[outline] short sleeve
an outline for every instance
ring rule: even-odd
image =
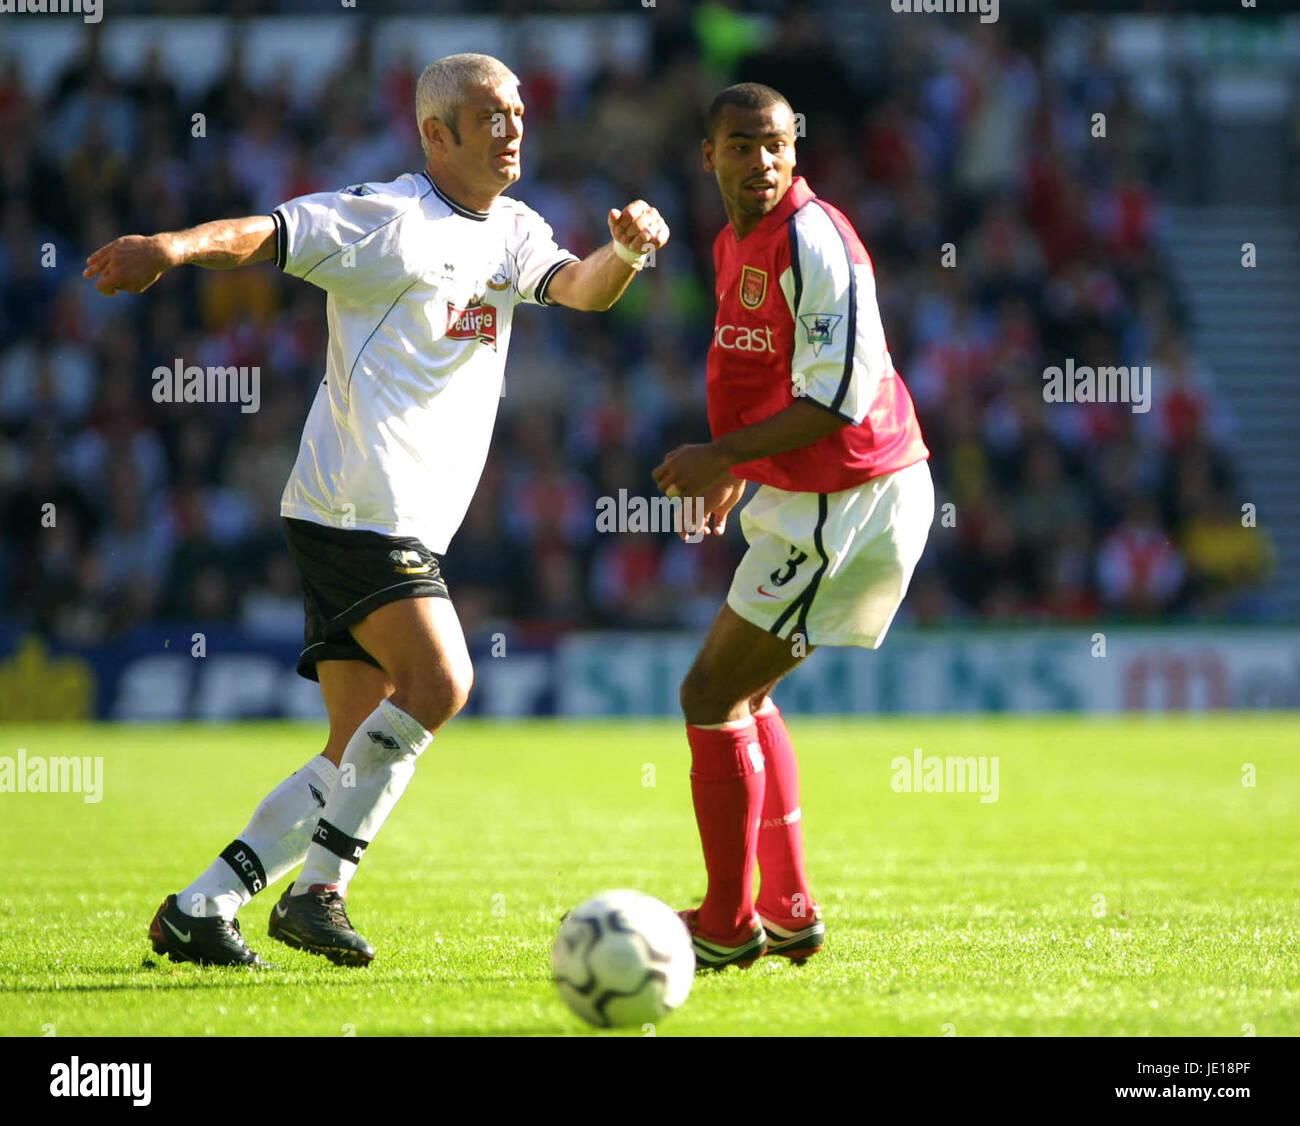
[[[827,211],[811,202],[791,219],[793,292],[786,292],[794,320],[794,344],[791,371],[801,396],[831,411],[853,424],[860,424],[865,418],[882,382],[893,370],[877,303],[874,275],[869,260],[854,236],[851,243]]]
[[[364,184],[338,192],[325,192],[297,197],[277,206],[271,214],[276,224],[276,264],[287,273],[339,296],[361,300],[380,297],[405,280],[406,268],[400,245],[402,220],[417,204],[416,198],[376,191]]]
[[[514,252],[516,263],[516,283],[519,302],[547,305],[556,303],[547,299],[547,290],[556,273],[568,263],[578,261],[577,256],[559,247],[554,239],[552,228],[534,211],[520,203],[516,216]]]

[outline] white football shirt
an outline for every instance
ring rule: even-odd
[[[516,200],[498,196],[487,213],[470,210],[446,198],[425,171],[378,183],[298,197],[276,207],[277,266],[325,290],[329,336],[325,376],[307,418],[297,459],[282,498],[281,515],[330,526],[417,537],[434,553],[445,553],[468,508],[484,465],[499,403],[514,306],[521,301],[547,305],[546,289],[557,271],[576,256],[556,246],[550,226],[534,211]]]

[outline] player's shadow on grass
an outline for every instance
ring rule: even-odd
[[[372,967],[363,971],[333,966],[305,967],[280,967],[269,969],[175,966],[163,965],[146,966],[77,966],[60,968],[60,974],[100,977],[131,977],[136,980],[53,984],[0,984],[0,994],[86,993],[136,991],[142,992],[224,988],[249,985],[256,988],[294,986],[357,988],[365,990],[392,984],[413,985],[410,975],[376,973]],[[458,975],[446,978],[422,979],[418,984],[446,986],[462,985],[469,991],[476,985],[500,984],[501,979],[488,974]]]
[[[336,985],[354,987],[372,986],[398,980],[368,977],[364,980],[348,979],[301,971],[286,973],[262,970],[204,970],[160,977],[158,969],[136,968],[74,967],[62,972],[99,977],[132,977],[137,980],[32,985],[0,984],[0,994],[19,994],[136,991],[143,992],[205,988],[225,988],[256,983],[256,987],[274,987],[308,985],[315,987]]]

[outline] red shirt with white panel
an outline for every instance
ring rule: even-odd
[[[728,223],[713,243],[718,311],[707,363],[707,393],[710,428],[714,438],[767,419],[803,398],[836,414],[849,424],[806,447],[733,466],[734,475],[791,492],[834,493],[929,458],[911,399],[890,357],[878,311],[872,262],[851,224],[842,213],[816,196],[802,177],[796,177],[780,203],[742,240]]]

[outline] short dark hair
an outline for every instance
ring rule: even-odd
[[[712,141],[724,110],[731,106],[754,111],[764,110],[774,105],[783,105],[793,112],[787,99],[774,88],[760,83],[748,82],[730,86],[721,91],[713,100],[707,112],[705,122],[706,138]]]

